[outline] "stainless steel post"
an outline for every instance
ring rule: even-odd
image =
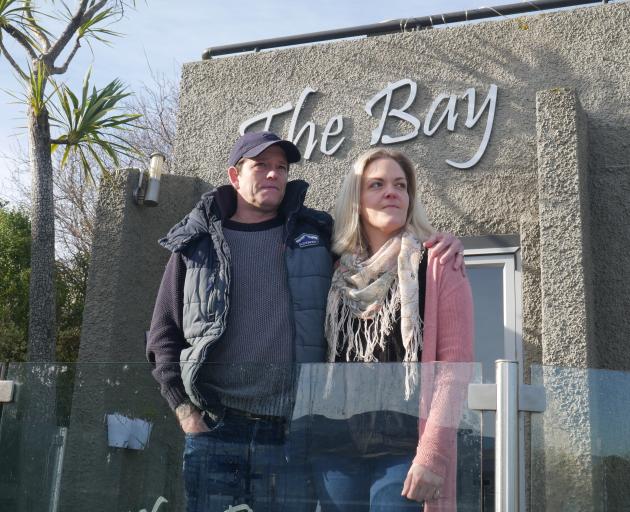
[[[495,493],[495,512],[518,512],[519,505],[518,472],[518,362],[506,360],[496,360],[496,387],[497,391],[496,412],[496,444],[495,477],[496,486]]]

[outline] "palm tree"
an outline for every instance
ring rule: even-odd
[[[54,253],[55,246],[52,151],[63,147],[62,164],[72,152],[78,154],[86,174],[92,176],[86,154],[91,156],[106,173],[106,163],[97,155],[106,154],[116,166],[120,155],[133,153],[133,148],[115,132],[131,127],[138,115],[114,113],[118,103],[128,95],[119,81],[115,80],[100,90],[90,86],[88,72],[80,95],[74,95],[67,86],[57,82],[54,77],[65,74],[83,41],[105,41],[107,37],[120,35],[104,27],[124,14],[124,8],[135,4],[135,0],[77,0],[74,12],[62,1],[63,9],[45,13],[35,8],[30,0],[0,0],[0,57],[4,57],[25,85],[24,101],[27,107],[27,122],[31,179],[31,221],[32,229],[28,356],[30,361],[53,361],[55,352]],[[24,53],[22,65],[6,48],[3,41],[4,36],[12,38]],[[51,18],[64,21],[64,26],[57,38],[46,28],[43,22]],[[57,63],[63,50],[74,43],[61,66]]]

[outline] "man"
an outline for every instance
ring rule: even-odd
[[[191,213],[175,226],[160,243],[172,252],[158,293],[147,348],[148,359],[156,366],[152,374],[160,384],[162,394],[174,410],[186,437],[184,476],[189,511],[221,511],[240,506],[258,511],[298,511],[315,510],[306,484],[309,477],[303,447],[294,432],[288,436],[295,378],[292,372],[294,364],[325,361],[324,317],[332,270],[330,247],[332,220],[329,214],[303,206],[308,183],[298,180],[288,182],[289,166],[302,158],[296,146],[268,131],[244,134],[235,144],[228,159],[228,184],[205,194]],[[452,237],[436,236],[428,242],[446,250],[443,259],[455,256],[455,266],[461,265],[461,244]]]

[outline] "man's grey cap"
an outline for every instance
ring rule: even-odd
[[[272,132],[264,131],[262,132],[248,132],[241,136],[236,142],[229,156],[228,164],[231,168],[243,158],[251,158],[256,156],[272,145],[278,145],[284,150],[288,163],[293,163],[297,162],[302,158],[299,150],[292,142],[282,139]]]

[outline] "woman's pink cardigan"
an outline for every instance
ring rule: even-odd
[[[414,462],[424,466],[445,479],[439,499],[425,502],[425,512],[450,512],[456,510],[456,470],[457,464],[456,433],[464,402],[471,370],[464,365],[423,365],[421,372],[421,390],[420,439]],[[428,255],[422,355],[421,363],[446,362],[471,362],[474,356],[473,347],[474,333],[472,295],[469,283],[462,270],[453,270],[451,262],[441,265],[429,250]]]

